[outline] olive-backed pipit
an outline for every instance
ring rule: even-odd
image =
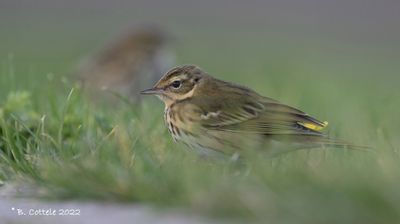
[[[132,101],[136,100],[139,94],[138,93],[143,87],[154,84],[168,69],[172,64],[174,60],[174,54],[170,46],[170,39],[166,33],[159,29],[149,27],[137,30],[135,29],[118,38],[91,57],[82,63],[78,70],[77,75],[80,80],[83,84],[85,91],[96,98],[107,99],[106,101],[117,99],[114,97],[109,97],[110,93],[103,96],[99,97],[100,90],[105,90],[119,95]]]
[[[214,151],[228,154],[240,153],[247,149],[258,148],[268,150],[277,143],[282,143],[290,145],[289,150],[301,148],[328,146],[348,146],[348,144],[332,140],[319,131],[327,125],[327,122],[322,122],[297,109],[270,98],[265,97],[248,88],[216,79],[195,65],[184,65],[171,70],[158,81],[153,88],[142,91],[142,94],[153,94],[159,97],[165,104],[164,118],[169,130],[175,141],[181,141],[193,148],[198,149],[206,154]]]

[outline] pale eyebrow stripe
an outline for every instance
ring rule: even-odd
[[[171,83],[178,80],[187,79],[187,75],[185,74],[183,74],[177,77],[173,77],[175,78],[171,79]]]

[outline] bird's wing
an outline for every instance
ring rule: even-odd
[[[220,108],[215,107],[215,110],[209,111],[204,110],[200,116],[202,126],[211,129],[235,132],[252,133],[268,135],[284,135],[293,134],[302,135],[325,136],[319,131],[327,125],[327,122],[322,122],[297,109],[268,98],[262,97],[243,97],[245,98],[231,100],[226,99]]]

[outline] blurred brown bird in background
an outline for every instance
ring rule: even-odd
[[[77,75],[83,86],[85,92],[89,94],[91,98],[97,101],[115,101],[119,98],[111,95],[114,94],[133,102],[138,100],[140,90],[145,86],[151,85],[161,77],[174,62],[174,53],[170,47],[170,39],[168,35],[160,29],[154,28],[145,28],[138,30],[133,30],[117,39],[93,56],[82,63],[78,70]],[[98,95],[102,90],[105,94]]]

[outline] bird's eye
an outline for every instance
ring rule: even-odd
[[[181,84],[181,81],[177,80],[173,82],[172,81],[171,86],[176,89],[180,88]]]

